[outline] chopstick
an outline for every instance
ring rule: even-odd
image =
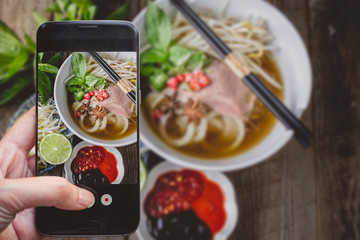
[[[121,77],[101,58],[96,52],[89,52],[89,53],[95,60],[105,71],[111,78],[120,88],[136,105],[136,93],[127,86],[121,81]]]
[[[308,129],[263,83],[257,76],[244,66],[236,59],[231,50],[207,25],[189,6],[185,1],[181,0],[170,0],[175,6],[186,18],[203,37],[237,76],[243,80],[244,82],[265,105],[282,123],[285,127],[294,131],[295,137],[303,147],[308,147],[310,144],[309,140],[312,136],[312,134]]]

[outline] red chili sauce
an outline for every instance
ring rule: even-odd
[[[72,162],[71,167],[72,171],[76,173],[81,173],[86,171],[98,168],[108,179],[110,183],[114,182],[117,177],[118,173],[117,166],[117,161],[115,157],[112,153],[108,152],[106,148],[99,146],[94,146],[90,147],[85,147],[80,149]]]
[[[153,189],[149,193],[145,202],[145,211],[153,217],[162,217],[174,212],[180,212],[192,209],[200,219],[208,225],[213,235],[220,231],[224,225],[226,220],[226,213],[224,207],[224,196],[220,186],[216,183],[210,180],[203,174],[197,171],[185,169],[181,171],[172,171],[162,174],[157,180]]]

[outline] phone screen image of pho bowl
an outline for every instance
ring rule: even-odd
[[[138,111],[136,101],[128,95],[132,92],[136,98],[137,88],[137,65],[136,52],[97,52],[105,65],[113,70],[120,77],[115,80],[104,69],[104,64],[100,64],[88,52],[39,52],[37,60],[37,149],[37,176],[58,176],[63,177],[73,184],[91,186],[115,184],[138,184],[137,172],[138,166],[138,128],[137,117]]]

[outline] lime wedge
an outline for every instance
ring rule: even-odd
[[[68,160],[71,156],[73,148],[71,143],[70,141],[65,135],[57,133],[51,133],[47,135],[41,140],[39,147],[39,152],[43,160],[50,164],[57,165],[62,164]]]
[[[143,162],[141,158],[140,160],[140,190],[141,192],[144,187],[147,179],[147,170],[144,163]]]

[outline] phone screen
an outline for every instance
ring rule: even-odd
[[[116,83],[104,69],[88,52],[64,51],[39,51],[37,58],[37,152],[36,167],[38,176],[61,176],[71,183],[91,190],[96,196],[96,202],[93,207],[82,211],[66,211],[48,207],[37,209],[37,226],[43,232],[57,235],[96,234],[106,233],[111,234],[128,233],[133,226],[137,224],[138,204],[138,147],[138,104],[130,98],[123,89],[127,89],[137,93],[138,55],[136,51],[97,51],[98,55],[122,78]]]

